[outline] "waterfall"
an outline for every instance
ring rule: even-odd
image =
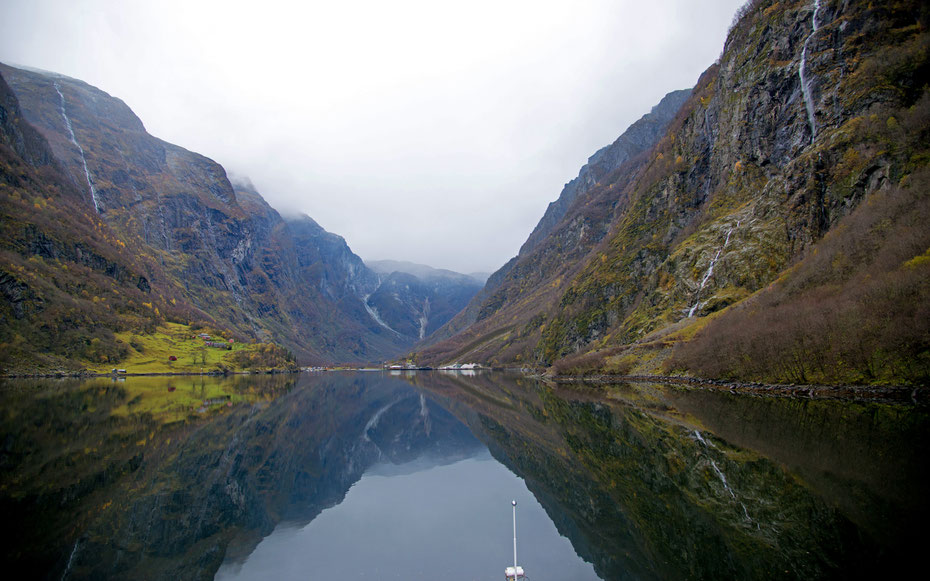
[[[99,214],[99,206],[96,191],[91,179],[84,151],[82,147],[77,140],[70,120],[66,113],[64,96],[60,89],[59,83],[55,81],[54,86],[60,98],[60,104],[59,109],[68,131],[70,140],[77,148],[80,153],[81,158],[85,175],[90,191],[93,204],[96,212]]]
[[[709,264],[708,268],[703,277],[694,298],[694,303],[690,308],[687,315],[689,317],[693,316],[694,311],[698,308],[700,295],[713,273],[714,268],[721,255],[725,250],[729,242],[733,230],[739,227],[740,222],[739,221],[727,231],[724,243],[721,248],[718,249],[715,255]]]
[[[703,113],[704,123],[703,133],[709,147],[712,147],[713,143],[711,126],[710,125],[708,114],[708,107],[704,107]]]
[[[426,329],[428,324],[428,320],[430,309],[429,297],[425,299],[423,311],[419,319],[419,339],[421,340],[425,338],[426,334]]]
[[[811,40],[818,30],[818,24],[817,17],[820,7],[820,0],[814,0],[814,9],[812,17],[812,31],[805,40],[803,44],[799,69],[799,75],[802,93],[811,130],[811,141],[813,141],[816,135],[816,123],[813,99],[811,93],[811,80],[806,73],[806,67],[808,46]]]
[[[368,304],[368,300],[371,295],[369,294],[362,297],[364,307],[373,320],[383,327],[390,331],[396,335],[401,337],[401,334],[389,326],[386,322],[382,320],[378,313],[376,309],[372,307]]]

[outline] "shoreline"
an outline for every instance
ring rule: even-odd
[[[605,385],[620,383],[661,383],[682,385],[697,388],[741,394],[764,395],[802,399],[829,399],[891,403],[914,405],[930,405],[930,387],[922,386],[827,385],[775,384],[706,379],[684,376],[634,375],[597,375],[593,376],[537,376],[559,384],[582,384]]]
[[[219,376],[242,375],[287,374],[301,373],[301,370],[271,369],[258,371],[221,371],[199,372],[160,372],[122,373],[66,372],[34,372],[12,373],[0,375],[0,379],[38,379],[42,378],[55,379],[71,378],[78,379],[159,376]]]
[[[930,386],[828,385],[804,384],[773,384],[698,378],[686,376],[646,375],[600,375],[578,376],[550,376],[523,368],[520,373],[526,376],[561,385],[582,384],[602,386],[621,383],[659,383],[680,385],[694,388],[743,394],[804,399],[833,399],[837,400],[891,403],[910,405],[930,405]],[[0,375],[0,379],[81,379],[104,378],[210,376],[299,374],[305,371],[301,369],[270,369],[268,370],[190,372],[97,373],[84,371],[70,372],[34,372],[12,373]],[[514,371],[514,370],[492,367],[491,371]],[[357,371],[353,370],[332,370],[337,371]]]

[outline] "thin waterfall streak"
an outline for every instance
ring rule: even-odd
[[[716,449],[716,446],[712,443],[705,440],[699,430],[694,430],[693,433],[696,440],[701,443],[704,447],[708,448],[712,448]]]
[[[75,556],[78,551],[80,540],[79,538],[75,543],[71,552],[65,569],[62,575],[61,581],[65,581],[72,568]]]
[[[429,300],[430,299],[426,298],[424,304],[423,310],[419,319],[419,339],[424,339],[426,335],[426,331],[429,321],[430,305]]]
[[[748,523],[756,524],[757,529],[760,528],[758,523],[755,522],[749,514],[747,508],[744,503],[739,500],[730,486],[724,474],[714,461],[715,460],[710,460],[711,464],[722,484],[724,488],[729,494],[731,498],[739,504]]]
[[[711,465],[722,483],[725,490],[730,494],[731,498],[737,502],[742,509],[747,522],[755,524],[757,529],[761,530],[760,524],[753,520],[749,514],[748,510],[744,503],[738,500],[734,492],[729,485],[724,474],[714,460],[708,458]],[[706,448],[717,448],[712,444],[706,441],[698,430],[694,430],[693,433],[695,440],[702,444]]]
[[[380,316],[377,310],[369,305],[368,300],[371,295],[369,294],[362,297],[364,308],[374,321],[386,329],[398,336],[401,336],[401,334],[388,325]]]
[[[86,179],[90,190],[92,200],[95,210],[99,215],[99,207],[96,190],[92,182],[83,148],[76,139],[72,124],[66,112],[65,105],[65,100],[62,92],[61,92],[59,83],[55,81],[54,87],[60,98],[60,112],[67,128],[70,140],[77,148],[80,154]]]
[[[693,316],[694,311],[698,308],[700,295],[713,273],[714,268],[721,255],[725,250],[729,242],[732,232],[739,227],[741,221],[737,221],[735,225],[728,230],[722,247],[718,249],[714,257],[710,262],[708,268],[703,277],[695,296],[695,301],[689,310],[687,316],[689,317]]]
[[[811,141],[813,142],[817,132],[814,103],[811,92],[811,80],[806,73],[808,47],[810,42],[819,29],[817,17],[820,7],[820,0],[814,0],[814,9],[812,17],[812,31],[805,40],[802,47],[801,59],[799,66],[799,75],[803,99],[804,101],[809,124],[811,128]]]

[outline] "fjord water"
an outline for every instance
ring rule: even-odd
[[[525,377],[491,373],[468,376],[434,372],[395,376],[379,373],[334,373],[228,378],[144,378],[5,382],[1,388],[0,510],[15,525],[3,528],[4,561],[39,578],[237,578],[372,579],[499,578],[512,559],[510,499],[518,500],[518,558],[532,579],[582,579],[859,578],[905,571],[919,557],[929,512],[925,492],[930,469],[922,447],[930,431],[927,410],[908,406],[748,396],[654,384],[562,388]],[[137,394],[154,390],[170,399],[159,413]]]
[[[217,574],[217,580],[246,579],[438,579],[494,579],[502,577],[503,567],[512,562],[512,525],[509,499],[518,500],[519,562],[532,564],[541,577],[556,579],[599,580],[591,565],[578,557],[567,538],[563,537],[521,480],[489,455],[486,448],[477,450],[474,457],[446,465],[415,461],[395,467],[387,463],[374,466],[353,486],[339,505],[325,510],[309,524],[282,523],[242,562],[225,562]]]

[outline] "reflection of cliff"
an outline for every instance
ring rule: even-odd
[[[104,463],[88,465],[87,472],[96,473],[82,491],[65,490],[49,502],[73,507],[58,529],[44,534],[68,539],[56,561],[34,570],[59,579],[65,569],[69,578],[212,578],[230,546],[234,554],[245,554],[281,520],[305,522],[342,500],[347,490],[373,464],[380,461],[399,463],[426,456],[441,462],[470,456],[480,445],[460,422],[402,382],[370,375],[329,374],[302,378],[295,389],[267,404],[234,407],[208,421],[153,433],[154,426],[143,426],[121,438],[117,432],[104,432],[108,422],[96,423],[95,439],[105,442],[120,438],[125,448],[134,449],[140,437],[150,440],[135,457],[133,468],[115,472]],[[94,406],[95,393],[81,395]],[[17,562],[14,549],[8,562]]]
[[[4,384],[0,390],[0,511],[8,525],[0,528],[0,554],[3,562],[20,571],[28,571],[33,578],[60,578],[69,558],[78,530],[86,528],[109,501],[103,491],[112,490],[117,482],[130,476],[141,464],[143,455],[135,443],[157,428],[157,424],[145,416],[123,419],[111,416],[111,411],[125,402],[126,392],[108,380],[88,382],[67,380],[37,382],[22,386]]]
[[[903,555],[918,554],[925,534],[919,532],[930,517],[924,483],[930,481],[930,467],[922,443],[930,441],[930,424],[925,413],[916,413],[909,407],[794,399],[745,397],[719,392],[666,390],[667,403],[682,412],[697,417],[706,428],[733,445],[754,450],[779,462],[876,539],[895,539],[895,550]]]
[[[412,381],[442,395],[448,408],[467,421],[498,459],[522,476],[562,533],[569,537],[580,555],[593,563],[604,579],[691,579],[852,578],[898,570],[911,558],[905,538],[914,530],[895,530],[901,519],[885,523],[886,537],[861,524],[862,500],[882,497],[875,488],[878,481],[904,477],[887,470],[895,462],[888,458],[900,438],[888,424],[898,412],[885,408],[833,402],[810,415],[794,401],[710,394],[659,386],[623,386],[600,392],[592,390],[561,391],[526,379],[487,375],[474,378],[417,378]],[[897,502],[887,494],[871,519],[903,516],[903,509],[886,510]],[[876,440],[856,449],[855,457],[840,446],[823,445],[823,440],[848,438],[850,442]],[[911,414],[908,427],[911,436],[927,431],[926,417]],[[820,479],[803,478],[808,472],[785,469],[780,462],[801,468],[819,466]],[[779,455],[784,449],[799,457],[814,451],[815,455],[793,463]],[[793,418],[790,439],[774,424]],[[728,439],[739,431],[753,433],[755,438]],[[907,476],[926,474],[926,463]],[[907,485],[901,480],[884,485],[892,488]],[[897,503],[912,509],[911,498]],[[910,481],[918,491],[925,480]]]
[[[455,417],[463,419],[499,460],[524,479],[562,533],[604,579],[857,578],[878,573],[887,579],[914,562],[923,536],[916,527],[930,516],[922,495],[929,470],[915,443],[927,441],[927,414],[882,406],[750,397],[648,384],[563,390],[525,378],[488,374],[466,377],[429,373],[407,378],[424,390],[373,373],[316,375],[294,378],[238,378],[229,382],[231,391],[279,396],[269,401],[214,410],[208,418],[162,426],[142,413],[115,414],[126,407],[126,392],[116,382],[48,382],[26,389],[0,389],[0,510],[13,525],[2,532],[3,561],[44,578],[211,578],[223,559],[243,556],[280,521],[308,522],[324,509],[341,502],[350,486],[375,462],[446,462],[470,456],[481,445]]]

